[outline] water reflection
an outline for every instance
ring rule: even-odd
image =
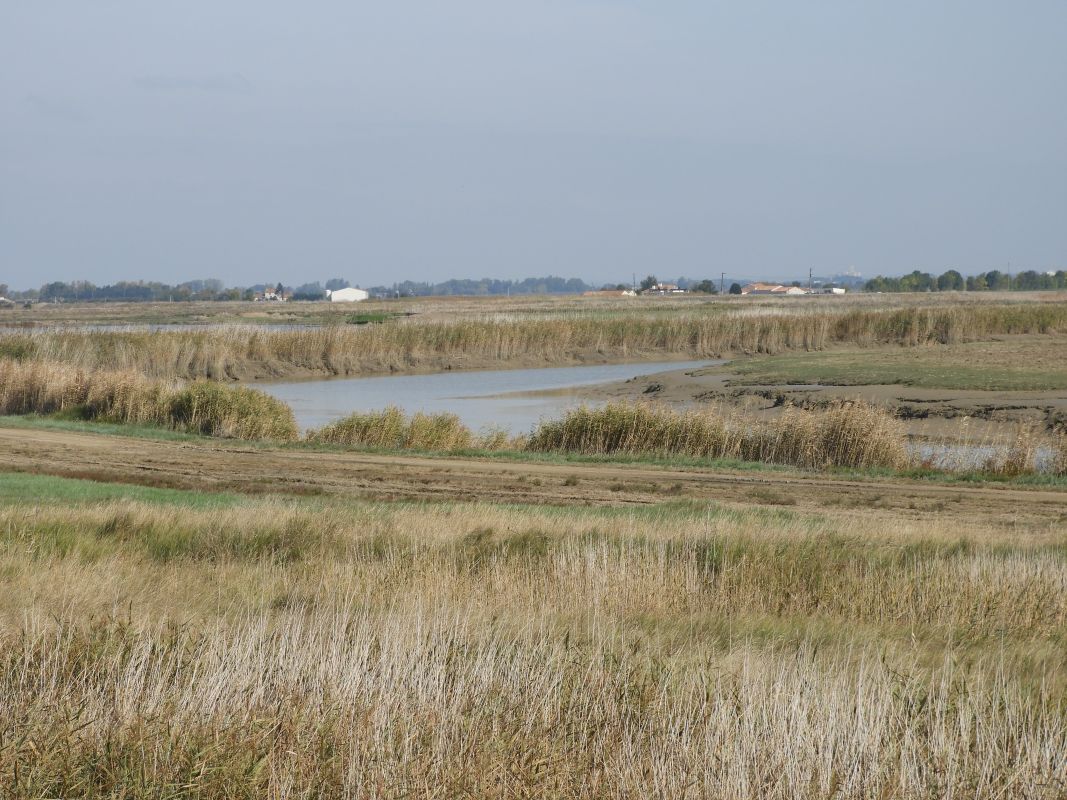
[[[474,431],[495,426],[516,433],[527,432],[543,418],[555,417],[583,402],[592,405],[581,393],[568,390],[672,370],[702,368],[722,361],[678,361],[514,370],[450,372],[429,374],[264,384],[257,387],[288,403],[293,409],[301,429],[317,427],[357,411],[377,410],[393,404],[410,413],[419,412],[431,413],[454,412]],[[519,396],[515,393],[551,391],[551,395]]]

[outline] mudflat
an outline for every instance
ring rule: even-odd
[[[858,399],[884,408],[905,421],[912,436],[986,439],[1000,435],[1008,436],[1021,423],[1052,431],[1067,427],[1067,335],[1005,335],[986,341],[916,347],[883,346],[830,348],[822,351],[736,357],[721,365],[702,369],[673,370],[592,388],[587,392],[590,399],[655,400],[678,406],[719,405],[759,416],[774,416],[788,407],[821,408],[838,401]]]

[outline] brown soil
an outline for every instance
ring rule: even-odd
[[[686,499],[745,506],[780,506],[848,514],[868,514],[872,509],[904,519],[940,517],[1008,526],[1024,525],[1062,531],[1067,522],[1067,490],[994,486],[958,486],[899,479],[855,480],[801,472],[747,472],[631,465],[553,464],[454,458],[434,458],[257,448],[232,442],[168,442],[73,432],[0,428],[0,469],[172,488],[264,494],[337,494],[379,499],[462,500],[564,505],[635,505]]]

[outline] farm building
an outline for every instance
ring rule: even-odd
[[[756,282],[743,286],[741,290],[742,295],[801,295],[808,294],[807,290],[802,287]]]
[[[367,300],[370,294],[365,290],[353,287],[349,287],[326,292],[331,302],[355,302]]]
[[[657,294],[661,295],[676,294],[683,294],[686,292],[675,284],[669,283],[657,283],[649,289],[642,293],[647,294]]]

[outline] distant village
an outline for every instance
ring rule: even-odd
[[[850,292],[887,293],[905,292],[1060,291],[1067,289],[1067,271],[1062,269],[1010,272],[994,270],[966,276],[953,268],[937,275],[916,270],[903,276],[865,279],[858,271],[851,269],[827,278],[809,274],[807,281],[780,282],[732,278],[721,272],[719,280],[678,278],[673,281],[662,281],[651,275],[642,280],[597,287],[579,279],[550,276],[517,280],[501,279],[452,279],[437,283],[404,281],[385,286],[358,287],[341,278],[306,283],[289,288],[280,282],[228,288],[218,279],[197,279],[174,285],[153,281],[121,281],[101,287],[86,281],[48,282],[38,289],[15,290],[0,281],[0,308],[29,307],[37,303],[89,302],[246,301],[266,303],[301,301],[359,302],[371,299],[465,296],[578,295],[589,297],[616,297],[706,295],[767,296],[843,295]]]
[[[731,286],[728,293],[734,295],[761,295],[794,296],[816,294],[842,295],[848,292],[846,288],[834,285],[813,287],[805,287],[794,284],[788,285],[760,282],[754,282],[743,285],[735,282]],[[635,297],[639,295],[665,296],[691,294],[718,294],[720,290],[708,291],[702,289],[682,288],[678,284],[657,282],[653,285],[641,288],[608,288],[583,292],[584,297]]]

